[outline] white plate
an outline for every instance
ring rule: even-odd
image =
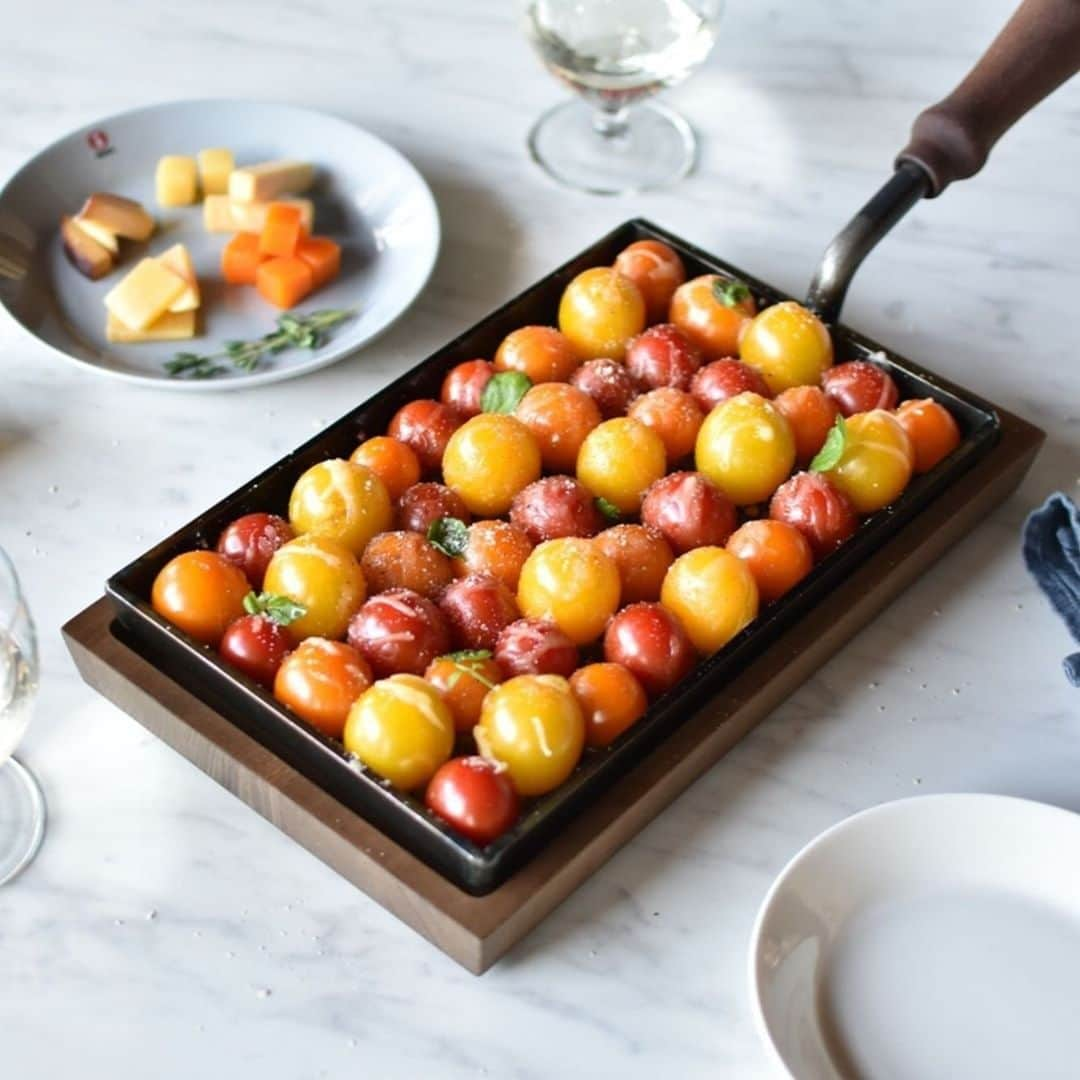
[[[340,119],[303,108],[248,102],[207,100],[155,105],[101,120],[58,140],[23,166],[0,192],[0,303],[20,325],[57,352],[98,373],[163,388],[200,391],[258,385],[306,373],[342,358],[389,327],[410,305],[430,277],[439,247],[440,227],[435,201],[423,178],[403,156],[376,137]],[[228,237],[203,230],[201,205],[175,209],[157,208],[153,195],[156,160],[166,154],[195,155],[202,147],[229,147],[240,164],[284,157],[311,160],[317,167],[315,232],[335,238],[343,247],[342,275],[297,306],[300,312],[329,308],[357,308],[357,316],[333,329],[328,342],[315,352],[293,350],[262,361],[254,374],[235,371],[209,381],[183,381],[166,377],[162,364],[178,351],[213,352],[224,340],[256,338],[272,330],[278,313],[251,288],[223,285],[219,271],[220,252]],[[116,345],[105,342],[103,297],[145,250],[154,255],[179,240],[189,245],[203,289],[202,334],[195,341]],[[159,228],[148,244],[129,248],[120,265],[97,283],[86,279],[65,260],[58,232],[60,215],[75,212],[93,191],[115,192],[139,200],[157,217]]]
[[[1080,817],[1062,809],[1002,796],[958,794],[901,800],[857,814],[819,836],[792,860],[771,888],[756,921],[750,951],[751,997],[760,1031],[785,1073],[800,1080],[901,1080],[1076,1079],[1080,1067]]]

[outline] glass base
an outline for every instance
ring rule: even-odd
[[[32,773],[14,758],[9,758],[0,768],[0,886],[12,880],[32,861],[41,845],[46,826],[46,804],[40,788]]]
[[[653,101],[631,106],[622,117],[610,117],[580,99],[572,99],[545,112],[531,130],[527,141],[533,158],[556,180],[574,189],[605,195],[631,193],[668,186],[688,175],[697,158],[697,139],[688,122],[677,112]]]

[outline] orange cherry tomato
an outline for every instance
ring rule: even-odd
[[[511,592],[516,592],[521,569],[534,546],[524,531],[512,523],[500,520],[484,520],[471,524],[468,529],[465,549],[462,555],[452,561],[455,576],[462,577],[479,574],[493,576],[503,583]]]
[[[686,270],[680,257],[668,244],[655,240],[643,240],[632,243],[616,257],[613,268],[633,282],[638,288],[645,302],[648,323],[665,321],[674,292],[686,279]]]
[[[775,406],[787,420],[795,440],[797,462],[804,467],[819,452],[839,413],[837,405],[819,386],[799,386],[787,388],[773,399]]]
[[[918,475],[929,471],[960,445],[961,433],[955,420],[945,407],[932,399],[912,400],[904,401],[897,410],[895,415],[910,439],[914,455],[914,470]]]
[[[693,452],[697,435],[706,416],[691,393],[671,387],[662,387],[650,391],[636,398],[629,408],[628,416],[644,424],[659,435],[664,444],[669,465],[679,461]]]
[[[252,590],[247,578],[241,569],[216,552],[199,550],[183,553],[170,560],[157,575],[152,587],[152,606],[157,613],[200,642],[216,647],[230,623],[244,615],[243,598]]]
[[[352,462],[367,467],[383,482],[391,499],[396,501],[408,488],[419,482],[421,474],[420,461],[411,447],[396,439],[386,436],[376,436],[360,444],[348,459]]]
[[[675,556],[667,540],[653,529],[637,524],[619,524],[605,530],[596,536],[593,541],[615,564],[620,576],[620,604],[625,605],[645,601],[658,601],[664,577]]]
[[[581,707],[585,720],[586,745],[593,747],[606,747],[644,715],[648,705],[646,693],[638,680],[630,671],[618,664],[607,662],[598,662],[579,669],[570,677],[570,685]]]
[[[569,338],[553,327],[533,325],[513,330],[498,347],[494,360],[495,371],[516,371],[524,373],[535,384],[567,381],[581,362]]]
[[[544,469],[549,472],[573,474],[576,466],[577,454],[586,436],[601,423],[602,417],[596,402],[588,394],[574,386],[561,382],[548,382],[531,387],[519,403],[514,414],[530,431],[539,445]]]
[[[622,361],[628,342],[643,330],[646,324],[645,302],[636,284],[610,267],[597,267],[582,272],[567,285],[560,301],[558,318],[560,330],[565,334],[582,360],[604,357]]]
[[[503,673],[499,665],[486,650],[467,651],[437,657],[427,668],[423,677],[439,690],[453,717],[455,729],[460,735],[470,733],[479,720],[483,701],[488,692],[503,680]]]
[[[754,578],[761,600],[767,603],[777,599],[791,589],[809,573],[813,566],[813,553],[807,540],[799,530],[785,522],[769,519],[747,521],[736,530],[728,540],[726,549],[744,561]]]
[[[679,287],[672,298],[669,318],[701,351],[708,361],[737,356],[741,334],[757,310],[753,297],[743,284],[713,274],[707,274],[695,278]]]
[[[275,698],[313,726],[332,738],[341,739],[348,713],[354,701],[372,684],[371,668],[356,649],[345,643],[311,636],[288,655],[278,669],[273,688]]]

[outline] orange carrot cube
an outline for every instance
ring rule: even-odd
[[[259,236],[252,233],[237,233],[228,242],[222,251],[221,266],[223,278],[230,284],[253,285],[256,281],[256,271],[263,258],[259,249]]]
[[[314,288],[318,289],[336,277],[340,270],[341,249],[337,243],[326,237],[313,236],[301,239],[296,248],[296,256],[305,262],[313,272]]]
[[[255,283],[260,295],[270,303],[280,308],[285,309],[292,307],[310,293],[314,287],[313,274],[307,263],[297,257],[276,257],[263,262],[258,266]]]
[[[270,204],[267,210],[266,220],[259,241],[260,250],[265,256],[280,257],[290,257],[294,255],[302,234],[302,220],[300,208],[295,205],[275,202]]]

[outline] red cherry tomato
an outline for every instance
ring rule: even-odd
[[[697,402],[705,412],[726,400],[746,391],[750,391],[768,399],[771,394],[761,374],[753,368],[733,358],[723,358],[703,366],[693,378],[690,389]]]
[[[772,498],[769,508],[769,516],[776,520],[783,521],[799,530],[808,541],[816,559],[824,558],[855,532],[858,526],[858,519],[849,500],[820,473],[801,472],[796,474],[778,488]]]
[[[680,554],[697,547],[724,545],[737,525],[737,512],[731,500],[708,478],[697,472],[678,472],[667,475],[652,485],[643,500],[641,513],[642,523],[660,533],[676,553]]]
[[[597,358],[582,364],[572,375],[569,382],[592,398],[605,419],[624,415],[639,389],[633,377],[623,364],[608,358]]]
[[[260,591],[267,566],[274,553],[282,546],[296,536],[289,522],[279,516],[266,513],[251,513],[238,518],[228,525],[219,538],[217,546],[217,552],[243,570],[253,589]]]
[[[900,395],[895,383],[887,372],[871,363],[862,361],[852,361],[829,368],[823,373],[821,381],[824,392],[836,405],[843,416],[850,417],[857,413],[880,409],[890,410],[896,407]]]
[[[554,624],[538,619],[522,618],[508,625],[499,635],[495,650],[495,659],[506,676],[549,674],[568,676],[577,668],[579,659],[578,648],[570,638]]]
[[[219,652],[226,661],[255,681],[271,688],[280,665],[294,645],[285,627],[262,615],[246,615],[236,620],[227,628],[219,646]]]
[[[473,518],[461,497],[443,484],[432,482],[423,482],[408,488],[401,497],[397,506],[395,523],[397,529],[417,532],[426,535],[432,523],[444,517],[454,517],[468,524]]]
[[[572,477],[560,475],[542,478],[523,489],[515,498],[510,510],[510,522],[525,533],[533,544],[561,537],[591,537],[601,531],[606,523],[590,492]]]
[[[442,403],[456,409],[465,417],[477,416],[481,411],[481,398],[484,390],[494,373],[494,366],[488,361],[481,359],[475,359],[456,365],[447,375],[442,384],[440,396]]]
[[[682,390],[689,390],[694,375],[702,365],[701,352],[678,327],[668,323],[651,327],[634,339],[627,348],[624,362],[631,376],[642,386],[648,389],[672,387]]]
[[[428,808],[458,832],[480,846],[486,846],[508,830],[517,820],[519,813],[519,799],[506,769],[478,756],[451,759],[440,767],[428,784],[425,799]]]
[[[696,663],[696,651],[679,619],[659,603],[639,603],[630,605],[615,615],[609,624],[604,639],[604,656],[608,662],[620,664],[634,675],[652,698],[668,690],[689,673]]]
[[[457,409],[435,400],[421,399],[410,402],[401,408],[392,418],[387,431],[388,435],[408,445],[415,452],[424,470],[433,471],[440,467],[445,448],[455,430],[461,425],[465,418]]]
[[[501,579],[485,574],[474,574],[453,582],[445,591],[440,601],[440,607],[449,622],[457,640],[464,648],[494,650],[499,635],[505,627],[521,616],[514,596]]]
[[[378,678],[400,673],[421,675],[436,657],[449,651],[451,642],[449,628],[443,615],[433,602],[411,590],[398,588],[373,596],[364,603],[348,625],[348,641],[367,661]]]

